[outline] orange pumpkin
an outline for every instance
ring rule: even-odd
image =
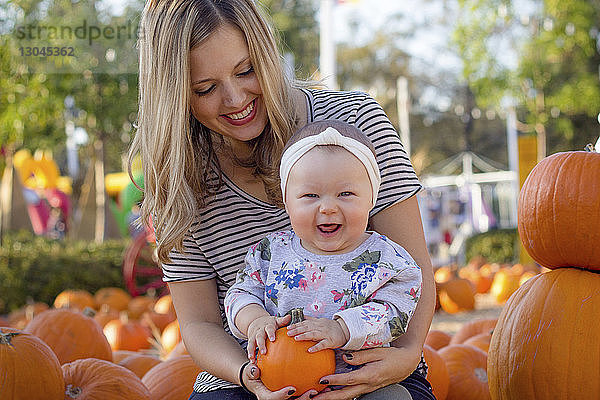
[[[492,336],[492,332],[483,332],[485,333],[480,333],[473,336],[465,340],[462,344],[473,346],[478,348],[488,353]]]
[[[169,294],[168,294],[161,297],[155,302],[154,307],[154,311],[161,314],[175,314],[175,309],[173,304],[171,295]]]
[[[128,313],[131,319],[139,319],[143,313],[152,310],[155,302],[155,299],[149,296],[139,296],[132,298],[129,302],[127,306]]]
[[[107,304],[101,306],[99,311],[94,315],[94,319],[102,328],[109,322],[115,319],[119,319],[119,312],[115,310],[110,308]]]
[[[49,307],[47,304],[40,302],[34,302],[36,303],[26,305],[12,312],[8,316],[8,325],[17,329],[24,329],[31,320],[37,315],[49,309]]]
[[[600,201],[600,154],[594,152],[572,151],[553,154],[545,158],[536,165],[526,179],[520,193],[518,205],[518,231],[523,245],[532,258],[542,266],[552,269],[563,267],[576,267],[593,270],[600,270],[600,228],[600,216],[598,212]]]
[[[189,353],[187,350],[183,341],[180,341],[173,349],[171,352],[169,352],[165,359],[168,360],[183,355],[189,355]]]
[[[485,352],[475,347],[462,344],[452,344],[441,349],[437,352],[444,360],[450,376],[450,380],[447,398],[447,400],[483,400],[490,399],[490,393],[488,387],[488,379],[486,370],[487,366],[487,356]]]
[[[106,287],[98,290],[94,295],[94,299],[98,308],[102,307],[104,305],[108,305],[109,308],[114,310],[121,311],[126,310],[131,299],[131,296],[124,290],[120,288],[116,287]]]
[[[472,320],[463,324],[459,329],[452,337],[449,344],[462,344],[463,342],[471,337],[481,333],[490,333],[494,328],[498,320],[497,318],[483,318]]]
[[[561,268],[532,277],[518,289],[504,306],[493,334],[488,355],[488,368],[490,389],[493,399],[600,399],[600,370],[597,363],[600,358],[600,336],[598,332],[598,311],[600,307],[600,274],[574,268]]]
[[[140,379],[153,367],[161,362],[158,358],[147,354],[139,353],[135,353],[135,354],[128,356],[116,363],[116,364],[124,367],[135,373]]]
[[[138,351],[143,349],[147,349],[151,347],[151,333],[149,329],[141,324],[139,321],[131,320],[127,316],[126,312],[122,312],[119,319],[110,321],[104,326],[103,331],[112,350],[123,350]]]
[[[472,285],[468,280],[460,278],[456,278],[444,283],[439,293],[439,298],[442,309],[448,313],[454,314],[455,313],[472,310],[475,308],[475,304],[474,289]]]
[[[27,326],[25,331],[39,337],[50,346],[57,356],[61,364],[83,358],[95,358],[112,361],[112,352],[110,346],[99,325],[92,317],[94,311],[88,308],[83,313],[76,309],[62,308],[48,310],[35,317]]]
[[[62,366],[63,375],[66,388],[64,392],[64,400],[78,399],[93,400],[149,400],[150,395],[148,390],[134,373],[123,367],[107,361],[91,358],[79,359],[70,363],[67,363]]]
[[[516,291],[519,286],[519,275],[514,274],[509,268],[501,268],[495,275],[490,289],[490,293],[497,303],[501,304],[505,303],[512,294]]]
[[[76,308],[82,310],[87,307],[91,308],[95,308],[96,304],[93,296],[88,291],[76,289],[67,289],[58,294],[53,304],[55,308]]]
[[[423,354],[428,367],[427,374],[427,381],[431,384],[433,392],[437,400],[445,400],[447,396],[449,387],[450,377],[445,362],[435,349],[425,344],[423,347]]]
[[[329,349],[322,350],[315,353],[309,353],[308,349],[316,343],[311,341],[298,341],[287,335],[287,327],[276,330],[276,337],[274,341],[266,341],[267,354],[258,353],[257,364],[261,372],[261,379],[265,386],[272,391],[276,391],[288,386],[295,387],[296,393],[300,395],[311,389],[322,391],[326,386],[319,383],[320,379],[335,372],[335,354],[333,350]],[[297,323],[304,319],[302,309],[292,309],[292,319],[290,324]]]
[[[427,335],[425,340],[425,344],[432,347],[433,349],[438,350],[443,347],[449,344],[452,336],[444,331],[438,330],[430,330]]]
[[[49,346],[36,336],[11,328],[0,328],[0,399],[37,399],[62,400],[64,395],[64,382],[60,365],[58,359]]]
[[[172,351],[175,347],[182,339],[179,324],[177,319],[166,326],[161,335],[160,339],[163,350],[166,354]]]
[[[202,370],[197,366],[189,355],[184,355],[159,363],[148,371],[141,380],[149,390],[152,400],[187,400],[193,388],[197,376]]]

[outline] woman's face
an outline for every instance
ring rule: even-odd
[[[190,54],[191,96],[191,111],[194,117],[206,127],[215,132],[233,140],[231,144],[235,147],[236,142],[246,142],[259,136],[267,124],[267,114],[262,98],[262,91],[249,56],[249,50],[244,36],[238,28],[230,25],[223,25],[206,40],[191,50]]]

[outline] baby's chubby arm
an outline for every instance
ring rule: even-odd
[[[347,343],[350,337],[350,332],[343,319],[339,318],[332,319],[322,318],[316,318],[307,316],[304,321],[288,326],[288,336],[292,336],[299,341],[310,340],[318,343],[308,349],[310,353],[329,348],[334,349],[342,347]]]

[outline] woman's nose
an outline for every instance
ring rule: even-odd
[[[224,88],[223,93],[223,101],[225,106],[233,108],[240,108],[244,106],[245,94],[243,89],[240,85],[230,82],[228,82],[223,85]]]

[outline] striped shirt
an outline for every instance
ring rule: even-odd
[[[206,207],[198,211],[190,228],[183,241],[184,253],[172,250],[170,254],[171,262],[162,265],[164,282],[216,279],[219,303],[225,331],[231,334],[225,315],[223,302],[227,290],[235,281],[238,270],[244,266],[244,258],[249,247],[271,232],[291,229],[289,219],[284,210],[260,200],[246,193],[223,174],[223,184],[214,197],[208,199]],[[342,120],[359,128],[369,137],[376,151],[382,181],[375,207],[371,211],[371,216],[384,209],[417,193],[422,187],[391,123],[379,104],[367,94],[360,92],[346,92],[326,90],[301,89],[306,98],[309,122],[328,119]],[[210,375],[206,372],[201,372],[194,386],[194,392],[204,392],[238,386]],[[209,178],[216,183],[219,177],[214,171]],[[240,341],[244,347],[246,342]]]

